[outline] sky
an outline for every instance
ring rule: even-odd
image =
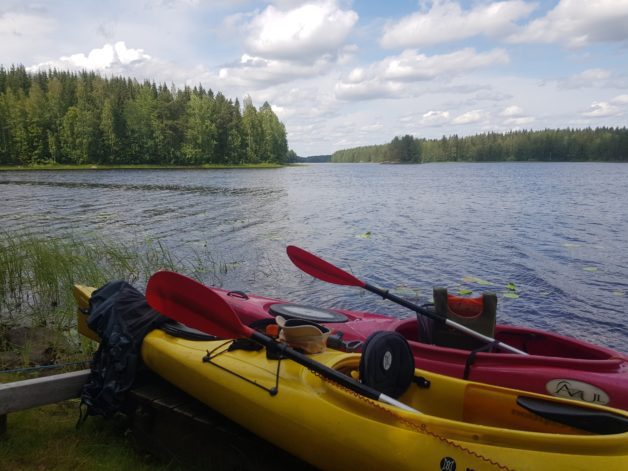
[[[123,76],[181,87],[201,85],[234,100],[250,96],[258,109],[266,100],[286,127],[289,147],[301,156],[330,154],[337,150],[389,142],[396,136],[409,134],[419,138],[553,128],[622,127],[628,126],[628,0],[468,1],[368,0],[280,0],[272,2],[245,0],[0,0],[0,65],[22,64],[30,71],[50,69],[92,70],[104,76]]]

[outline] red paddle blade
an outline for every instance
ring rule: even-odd
[[[165,316],[182,323],[188,326],[219,337],[228,338],[249,337],[254,332],[243,324],[231,306],[210,288],[192,279],[178,273],[167,271],[160,271],[151,276],[147,284],[146,297],[148,304],[154,309]]]
[[[297,267],[306,273],[320,280],[335,284],[362,287],[366,284],[352,275],[322,259],[298,247],[290,245],[286,249],[288,257]]]

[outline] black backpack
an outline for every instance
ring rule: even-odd
[[[101,342],[91,362],[91,371],[81,393],[81,422],[89,415],[100,415],[108,418],[123,410],[127,392],[131,389],[142,366],[141,357],[141,345],[145,335],[169,320],[149,307],[143,294],[125,281],[114,281],[106,284],[94,292],[90,300],[88,326],[100,336]],[[87,407],[83,418],[83,406]]]

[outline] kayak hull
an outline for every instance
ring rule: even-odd
[[[414,372],[423,379],[411,384],[398,400],[423,413],[409,412],[356,394],[288,359],[279,360],[267,357],[266,349],[229,351],[230,340],[190,340],[171,335],[161,330],[154,330],[145,337],[141,349],[142,358],[147,367],[168,381],[252,432],[320,469],[338,470],[355,469],[457,469],[480,470],[486,469],[555,470],[627,469],[628,463],[628,413],[596,405],[582,404],[579,408],[598,414],[610,414],[624,422],[620,433],[594,434],[552,421],[521,407],[518,402],[521,398],[536,399],[559,408],[570,408],[576,402],[458,379],[419,369]],[[359,368],[360,354],[329,350],[309,357],[313,360],[352,377]],[[81,312],[87,307],[93,288],[76,285],[74,293]],[[79,330],[86,335],[91,334],[83,315],[79,313]]]
[[[382,330],[399,332],[407,339],[413,352],[416,367],[454,377],[576,400],[628,410],[628,355],[565,336],[537,329],[502,325],[497,325],[495,332],[496,339],[529,353],[529,355],[521,355],[499,352],[480,352],[472,354],[468,351],[418,342],[420,325],[414,317],[401,319],[373,313],[331,309],[347,317],[347,322],[323,324],[336,332],[342,332],[344,340],[365,340],[371,333]],[[223,299],[229,303],[245,324],[272,316],[271,307],[286,302],[266,297],[239,293],[213,288]]]
[[[167,380],[251,431],[300,458],[322,469],[442,469],[443,463],[455,463],[458,469],[520,469],[524,470],[565,469],[623,469],[628,463],[628,434],[591,436],[535,416],[516,405],[515,400],[521,392],[456,379],[420,370],[415,371],[430,382],[429,389],[413,385],[399,400],[427,413],[419,415],[361,397],[326,380],[291,361],[268,359],[265,351],[226,351],[227,341],[194,341],[177,338],[157,329],[148,335],[142,345],[142,358],[149,368]],[[329,350],[311,357],[330,367],[344,371],[357,369],[359,355]],[[209,363],[202,360],[209,352],[222,352]],[[278,383],[278,393],[273,395],[267,391]],[[553,398],[557,402],[572,402]]]
[[[416,367],[457,378],[465,378],[473,381],[587,402],[624,410],[628,410],[628,358],[625,354],[560,335],[536,329],[500,325],[496,326],[496,338],[530,353],[528,356],[511,354],[482,352],[472,355],[468,351],[427,344],[414,340],[419,338],[419,324],[414,317],[400,319],[373,313],[342,310],[332,310],[346,317],[346,322],[324,324],[333,331],[343,333],[343,339],[362,341],[374,332],[382,330],[399,332],[406,338],[413,352]],[[245,324],[271,318],[271,307],[287,302],[271,298],[213,288],[234,310]],[[76,284],[74,293],[80,305],[87,306],[94,288]],[[78,319],[79,332],[86,336],[97,340],[96,336],[86,325],[86,316],[80,315]]]

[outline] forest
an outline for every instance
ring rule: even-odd
[[[332,162],[422,163],[433,162],[532,161],[605,161],[628,162],[628,128],[587,128],[585,129],[574,129],[530,131],[512,131],[505,133],[488,133],[465,137],[455,135],[438,139],[415,138],[409,135],[394,138],[389,144],[367,146],[337,151],[331,157]]]
[[[298,157],[288,146],[285,128],[267,102],[257,109],[248,95],[243,101],[227,99],[221,92],[215,93],[200,86],[180,88],[122,77],[104,77],[92,72],[73,72],[53,70],[31,73],[20,65],[6,69],[0,65],[0,166],[21,166],[55,164],[72,165],[230,165],[301,162],[359,162],[398,163],[509,161],[628,161],[628,129],[612,127],[531,131],[523,130],[500,133],[492,132],[464,137],[453,135],[435,140],[407,135],[395,137],[390,143],[340,150],[329,156]]]
[[[241,107],[238,98],[234,101],[201,86],[178,89],[146,81],[141,83],[133,79],[118,77],[106,78],[91,72],[72,72],[53,70],[30,73],[22,66],[11,66],[8,70],[0,65],[0,166],[45,164],[94,165],[148,164],[155,165],[202,165],[206,164],[231,165],[266,163],[284,163],[297,158],[288,148],[285,128],[267,103],[256,109],[250,97],[246,97]]]

